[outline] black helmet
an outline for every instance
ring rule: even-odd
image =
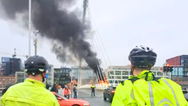
[[[157,56],[158,55],[154,52],[153,51],[151,48],[142,46],[137,46],[133,49],[132,49],[131,53],[130,51],[129,59],[133,65],[134,67],[145,68],[151,67],[155,64]]]
[[[33,56],[29,57],[26,61],[25,64],[26,73],[27,73],[34,76],[35,75],[43,73],[47,70],[48,66],[49,66],[47,60],[44,58],[40,56]]]

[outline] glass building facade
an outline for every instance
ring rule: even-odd
[[[70,75],[71,69],[69,68],[54,68],[54,83],[61,85],[62,87],[63,88],[65,84],[67,84],[71,82],[71,78]]]
[[[1,66],[1,70],[3,74],[4,75],[6,76],[11,75],[15,75],[16,72],[20,72],[22,68],[21,59],[20,58],[16,58],[2,57],[1,59],[2,65],[1,63],[2,68]]]
[[[184,67],[180,66],[181,67],[174,67],[171,75],[174,76],[183,76],[184,74]]]
[[[182,56],[177,56],[166,60],[167,63],[174,67],[173,69],[172,76],[179,76],[188,77],[188,55],[180,55]]]
[[[171,76],[172,80],[176,82],[182,86],[183,89],[186,85],[187,87],[188,81],[188,55],[179,55],[181,56],[177,56],[166,60],[166,62],[172,66],[173,66],[173,72],[172,70]]]

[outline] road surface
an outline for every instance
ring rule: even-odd
[[[106,101],[104,101],[102,95],[102,91],[96,91],[96,97],[91,97],[90,94],[90,90],[88,90],[82,89],[78,91],[78,95],[79,97],[77,98],[82,99],[83,99],[89,102],[91,106],[111,106],[110,102]],[[188,101],[188,92],[186,95],[185,93],[185,97]],[[0,98],[1,100],[1,95]]]
[[[96,93],[95,97],[91,97],[91,91],[87,89],[79,89],[78,92],[78,98],[81,99],[88,101],[90,104],[90,106],[111,106],[111,103],[108,101],[104,101],[103,98],[103,91],[99,90],[96,91]]]
[[[103,100],[103,96],[102,92],[104,91],[96,91],[96,96],[95,97],[91,97],[91,95],[90,90],[86,89],[80,89],[82,90],[78,90],[78,99],[82,99],[88,101],[90,104],[90,106],[111,106],[111,103],[107,101],[105,101]],[[1,95],[0,98],[1,100]]]

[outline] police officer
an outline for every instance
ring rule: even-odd
[[[95,85],[93,83],[91,86],[91,97],[92,95],[95,96]]]
[[[28,58],[25,63],[25,68],[28,78],[22,83],[17,84],[9,88],[6,93],[2,96],[1,101],[1,106],[59,106],[59,104],[57,100],[54,95],[50,91],[45,88],[44,80],[46,72],[46,70],[48,67],[48,63],[45,58],[44,58],[40,56],[32,56]]]
[[[126,80],[118,85],[116,88],[115,94],[111,106],[165,106],[188,106],[187,102],[182,92],[181,86],[169,79],[163,78],[159,79],[155,79],[155,74],[150,71],[151,69],[154,65],[156,61],[157,55],[151,48],[142,46],[137,46],[130,52],[129,59],[131,63],[131,71],[132,75],[130,76],[128,80]]]

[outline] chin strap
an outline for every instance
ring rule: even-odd
[[[131,70],[130,74],[133,75],[133,68],[131,68]]]
[[[45,79],[42,74],[41,72],[42,80],[43,83],[45,81]]]

